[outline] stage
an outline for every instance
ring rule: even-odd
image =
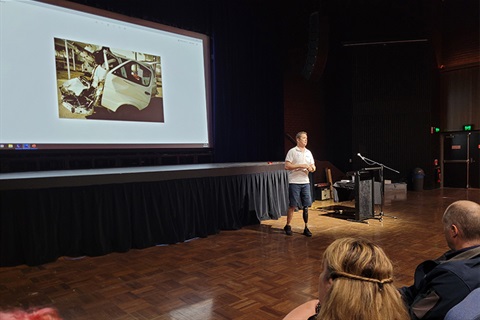
[[[206,237],[224,230],[239,229],[247,225],[257,224],[264,220],[277,219],[288,210],[288,178],[283,162],[263,163],[237,163],[184,165],[82,170],[46,171],[0,174],[0,266],[9,266],[22,264],[37,265],[53,261],[60,257],[98,256],[114,252],[125,252],[133,248],[143,248],[163,244],[172,244],[198,237]]]

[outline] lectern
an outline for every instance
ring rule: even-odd
[[[355,182],[355,220],[360,221],[373,218],[374,216],[374,176],[371,170],[361,170],[354,173]]]

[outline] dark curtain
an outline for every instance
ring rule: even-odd
[[[287,44],[282,42],[280,22],[276,9],[279,5],[273,5],[271,1],[252,1],[232,2],[218,1],[213,9],[212,48],[214,115],[214,162],[278,161],[284,159],[283,108],[283,82],[282,51]]]
[[[37,265],[53,261],[61,256],[98,256],[113,252],[125,252],[132,248],[144,248],[161,244],[172,244],[198,237],[206,237],[224,230],[234,230],[269,219],[277,219],[287,211],[288,178],[285,170],[246,175],[226,176],[139,183],[100,185],[77,187],[1,191],[0,196],[0,266],[9,266],[22,264]]]
[[[369,45],[347,48],[351,52],[352,62],[352,155],[361,154],[400,172],[384,170],[385,178],[398,182],[411,182],[411,176],[414,168],[419,167],[423,169],[427,175],[426,179],[433,180],[433,164],[430,128],[432,124],[432,106],[435,89],[431,48],[428,42],[381,45],[383,46]],[[353,156],[353,162],[357,169],[367,165],[358,157]]]
[[[72,0],[78,3],[175,27],[205,34],[211,38],[211,74],[213,114],[213,163],[234,162],[279,161],[284,159],[283,71],[282,62],[283,53],[289,44],[284,38],[281,12],[277,1],[269,0],[262,1],[246,0],[237,2],[214,0],[201,1],[193,0],[179,0],[175,1],[159,0],[137,0],[134,5],[129,1]]]

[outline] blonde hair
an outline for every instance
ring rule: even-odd
[[[341,238],[331,243],[324,253],[323,259],[326,270],[325,277],[332,280],[332,284],[321,306],[317,319],[325,320],[344,319],[367,320],[382,320],[386,319],[397,320],[410,319],[405,305],[398,290],[393,284],[393,267],[391,261],[380,247],[365,239],[349,238]]]

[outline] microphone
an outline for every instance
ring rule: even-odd
[[[357,157],[358,156],[363,160],[365,161],[364,155],[363,157],[360,153],[357,153]]]

